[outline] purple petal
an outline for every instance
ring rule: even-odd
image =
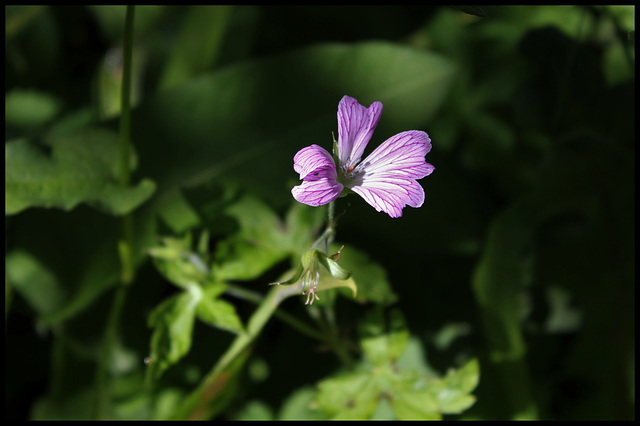
[[[339,197],[343,189],[343,185],[337,182],[334,178],[325,176],[312,180],[306,180],[300,185],[293,187],[291,192],[293,196],[297,201],[314,207],[327,204]]]
[[[362,197],[378,211],[384,211],[392,217],[401,217],[404,206],[419,207],[423,204],[425,195],[423,189],[416,180],[433,173],[434,167],[425,161],[425,156],[431,149],[430,139],[426,133],[421,131],[405,131],[390,138],[378,147],[360,164],[354,170],[355,177],[347,186]]]
[[[351,188],[356,193],[379,212],[383,211],[394,218],[402,216],[402,209],[407,205],[414,207],[418,207],[422,206],[425,196],[424,191],[421,186],[416,180],[410,179],[394,179],[386,178],[381,180],[375,179],[364,179],[362,184]]]
[[[348,167],[358,163],[381,117],[383,106],[381,102],[373,102],[369,108],[360,105],[356,99],[345,95],[341,100],[338,107],[338,154],[340,165]]]
[[[336,170],[333,158],[324,148],[314,144],[300,150],[294,157],[294,170],[300,174],[300,179],[304,179],[311,174],[315,174],[329,170],[333,170],[333,174],[335,179]]]
[[[355,169],[356,173],[360,171],[365,171],[367,176],[371,176],[375,174],[390,173],[394,176],[401,176],[416,179],[420,179],[428,175],[434,170],[433,166],[425,161],[425,156],[431,149],[431,140],[425,132],[412,130],[403,132],[393,136],[379,146],[361,163]]]
[[[300,174],[300,178],[304,180],[302,184],[292,188],[292,194],[297,201],[312,206],[317,206],[326,204],[336,199],[341,193],[344,186],[336,181],[337,174],[333,158],[325,149],[317,145],[312,145],[299,151],[294,157],[294,170]]]

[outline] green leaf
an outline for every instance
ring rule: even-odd
[[[317,400],[318,407],[333,419],[376,419],[431,420],[440,419],[443,414],[456,414],[468,408],[476,401],[470,393],[478,384],[478,363],[474,359],[458,370],[451,370],[444,378],[440,378],[426,365],[420,343],[415,337],[410,338],[401,315],[392,311],[389,327],[384,324],[383,310],[379,309],[371,314],[360,323],[361,342],[366,360],[360,363],[356,370],[348,373],[342,373],[319,382]]]
[[[396,392],[391,403],[395,416],[400,420],[440,420],[442,417],[439,411],[438,405],[434,397],[428,392],[417,392],[409,390],[402,392]]]
[[[161,80],[160,87],[164,89],[176,86],[212,68],[215,63],[221,47],[232,10],[232,6],[191,6],[186,11],[180,33],[175,44],[172,49]]]
[[[479,381],[479,367],[477,359],[472,359],[459,369],[450,371],[441,382],[441,389],[437,392],[437,396],[439,405],[439,412],[447,414],[458,414],[465,410],[475,403],[475,397],[468,394],[475,389]]]
[[[340,280],[344,280],[348,279],[351,275],[351,273],[343,268],[335,261],[323,254],[319,252],[317,256],[319,261],[329,272],[333,277]]]
[[[153,258],[154,264],[157,270],[168,280],[177,286],[183,289],[188,289],[194,285],[203,286],[205,282],[209,280],[209,272],[208,267],[204,262],[199,255],[191,251],[191,237],[188,233],[182,240],[173,238],[164,238],[161,246],[152,247],[148,251]]]
[[[66,292],[60,285],[55,274],[51,271],[36,258],[27,252],[20,250],[13,250],[5,257],[6,276],[13,289],[21,295],[37,313],[39,317],[45,316],[54,312],[61,308],[66,300]]]
[[[284,238],[282,225],[276,214],[263,203],[254,197],[246,195],[226,209],[226,213],[238,221],[240,228],[238,233],[219,243],[215,255],[213,267],[213,273],[217,280],[250,280],[259,276],[277,263],[285,259],[289,253],[287,249],[282,247],[281,242]]]
[[[282,242],[283,246],[288,247],[292,254],[300,254],[309,248],[314,243],[314,236],[318,234],[321,226],[325,223],[326,213],[326,209],[322,208],[315,208],[293,201],[288,211],[285,220],[286,237]]]
[[[156,379],[168,368],[179,361],[190,349],[192,341],[192,332],[197,309],[202,297],[202,293],[196,286],[192,286],[189,291],[184,291],[164,301],[152,312],[149,318],[149,324],[154,330],[151,341],[151,360],[148,371],[148,377]]]
[[[467,14],[483,18],[488,18],[488,15],[482,7],[476,6],[450,6],[453,8]]]
[[[54,207],[69,211],[82,202],[111,214],[120,215],[130,212],[151,196],[155,189],[155,184],[147,179],[142,180],[138,185],[130,188],[124,188],[119,185],[116,178],[118,172],[119,156],[117,134],[103,129],[89,129],[70,135],[61,136],[51,141],[51,157],[34,144],[25,140],[16,140],[5,144],[6,162],[6,215],[12,215],[30,207]]]
[[[203,297],[198,306],[197,313],[197,318],[215,327],[235,333],[240,334],[245,332],[244,328],[234,306],[230,303],[218,298],[221,290],[224,290],[225,285],[213,286],[208,287],[203,290]]]
[[[382,310],[377,309],[370,312],[364,320],[359,324],[361,337],[360,343],[367,359],[374,365],[380,365],[390,361],[394,362],[402,355],[406,348],[409,338],[409,334],[402,314],[397,309],[391,310],[388,327],[385,323]]]
[[[316,394],[316,390],[310,387],[304,387],[295,391],[285,399],[280,409],[278,416],[278,420],[323,420],[327,418],[321,413],[323,412],[313,408]]]
[[[378,403],[377,399],[378,393],[378,389],[375,382],[367,371],[359,371],[351,373],[345,374],[324,380],[318,384],[318,394],[316,400],[319,408],[326,413],[334,420],[359,420],[368,419],[376,409]]]
[[[263,402],[255,400],[250,401],[243,406],[239,412],[234,415],[234,419],[243,421],[260,420],[274,420],[274,415],[271,408]]]
[[[482,256],[476,267],[473,278],[473,287],[483,318],[491,347],[491,356],[495,361],[521,359],[526,351],[520,324],[522,316],[521,296],[529,279],[530,271],[527,262],[528,251],[532,249],[532,227],[534,216],[527,203],[516,203],[497,216],[491,226],[486,246]]]
[[[344,245],[339,263],[344,270],[351,272],[352,279],[358,284],[358,293],[355,300],[361,303],[373,303],[389,305],[397,300],[397,296],[393,291],[389,282],[385,271],[379,264],[374,262],[362,251],[350,245]],[[335,244],[330,247],[330,252],[336,252],[339,246]]]
[[[29,128],[43,125],[56,116],[60,109],[59,101],[47,94],[31,90],[21,90],[15,89],[6,94],[5,99],[5,110],[6,108],[5,121],[6,125],[11,125],[22,128]]]

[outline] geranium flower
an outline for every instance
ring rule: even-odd
[[[423,188],[417,181],[432,173],[435,167],[425,161],[425,155],[431,150],[431,140],[425,132],[413,130],[399,133],[385,141],[361,162],[362,155],[380,119],[382,111],[382,103],[374,102],[367,108],[359,104],[357,100],[345,95],[339,103],[337,116],[339,137],[332,156],[327,150],[315,144],[301,149],[294,157],[294,170],[299,173],[302,184],[294,187],[291,192],[297,201],[312,206],[319,206],[332,202],[344,193],[355,192],[378,211],[383,211],[393,217],[401,217],[404,206],[419,207],[423,204],[425,196]]]

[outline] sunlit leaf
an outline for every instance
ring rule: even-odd
[[[136,186],[124,188],[119,185],[116,178],[118,173],[119,157],[118,136],[111,131],[100,129],[90,129],[70,135],[61,136],[51,142],[51,155],[49,156],[33,143],[23,140],[10,141],[5,145],[6,161],[6,215],[12,215],[30,207],[52,207],[70,210],[82,202],[114,215],[124,214],[134,209],[151,196],[155,189],[155,184],[147,179],[143,180]]]
[[[244,332],[244,327],[238,315],[234,306],[230,303],[219,298],[220,290],[213,286],[203,289],[203,297],[198,306],[197,311],[197,318],[215,327],[238,334]],[[224,290],[224,286],[220,284],[221,290]]]
[[[278,416],[278,420],[316,420],[327,419],[317,408],[313,409],[316,392],[316,390],[310,387],[304,387],[295,391],[284,400],[281,406]]]
[[[397,392],[394,397],[391,404],[396,417],[400,420],[440,420],[442,416],[439,411],[438,405],[434,397],[428,392],[423,391],[419,392],[409,390],[402,392]]]
[[[475,397],[469,394],[477,387],[479,380],[479,364],[477,359],[472,359],[459,369],[448,372],[443,381],[444,390],[440,391],[438,395],[441,413],[459,413],[468,408],[475,402]]]
[[[318,386],[319,390],[316,400],[319,408],[330,416],[333,420],[359,420],[368,419],[375,410],[378,402],[377,400],[378,390],[375,382],[367,371],[358,371],[327,379],[320,382]]]
[[[282,225],[277,215],[264,204],[254,197],[246,196],[226,209],[226,213],[238,221],[240,228],[238,233],[220,243],[217,248],[213,268],[213,273],[217,280],[247,280],[255,278],[279,262],[285,259],[289,253],[287,249],[280,244],[284,237]]]
[[[395,362],[402,354],[405,350],[409,339],[409,334],[402,314],[397,310],[392,310],[389,316],[388,325],[387,325],[380,309],[376,309],[369,314],[364,320],[360,322],[361,345],[365,355],[370,362],[376,365],[391,361]]]

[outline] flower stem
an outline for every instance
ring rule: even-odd
[[[100,347],[95,382],[95,388],[94,415],[96,419],[104,418],[108,405],[108,369],[116,342],[120,319],[123,309],[129,284],[134,280],[133,240],[133,217],[131,213],[126,213],[122,219],[122,235],[118,243],[118,250],[121,263],[120,281],[109,314],[105,331]],[[123,62],[123,73],[121,95],[120,135],[120,169],[118,179],[121,187],[128,187],[130,183],[130,124],[131,120],[130,103],[132,64],[133,26],[135,7],[128,5],[126,12],[124,35]]]
[[[279,309],[274,312],[274,316],[278,318],[292,327],[304,334],[314,339],[321,341],[325,340],[324,336],[295,317]],[[230,295],[246,300],[259,305],[265,298],[259,293],[245,289],[241,287],[230,284],[228,284],[225,292]]]
[[[333,201],[328,204],[328,210],[327,227],[321,236],[316,240],[312,246],[312,248],[320,249],[322,251],[326,254],[328,254],[328,249],[329,245],[334,241],[335,235],[336,221],[334,215],[335,209],[335,205]]]
[[[230,377],[237,373],[235,366],[238,362],[243,363],[249,353],[248,349],[250,345],[258,335],[284,299],[295,294],[288,291],[290,287],[280,286],[273,286],[249,319],[246,326],[246,333],[237,336],[233,342],[211,370],[200,383],[197,388],[190,392],[174,410],[170,418],[195,420],[210,419],[221,409],[221,405],[215,403],[225,388],[224,384],[228,381]]]

